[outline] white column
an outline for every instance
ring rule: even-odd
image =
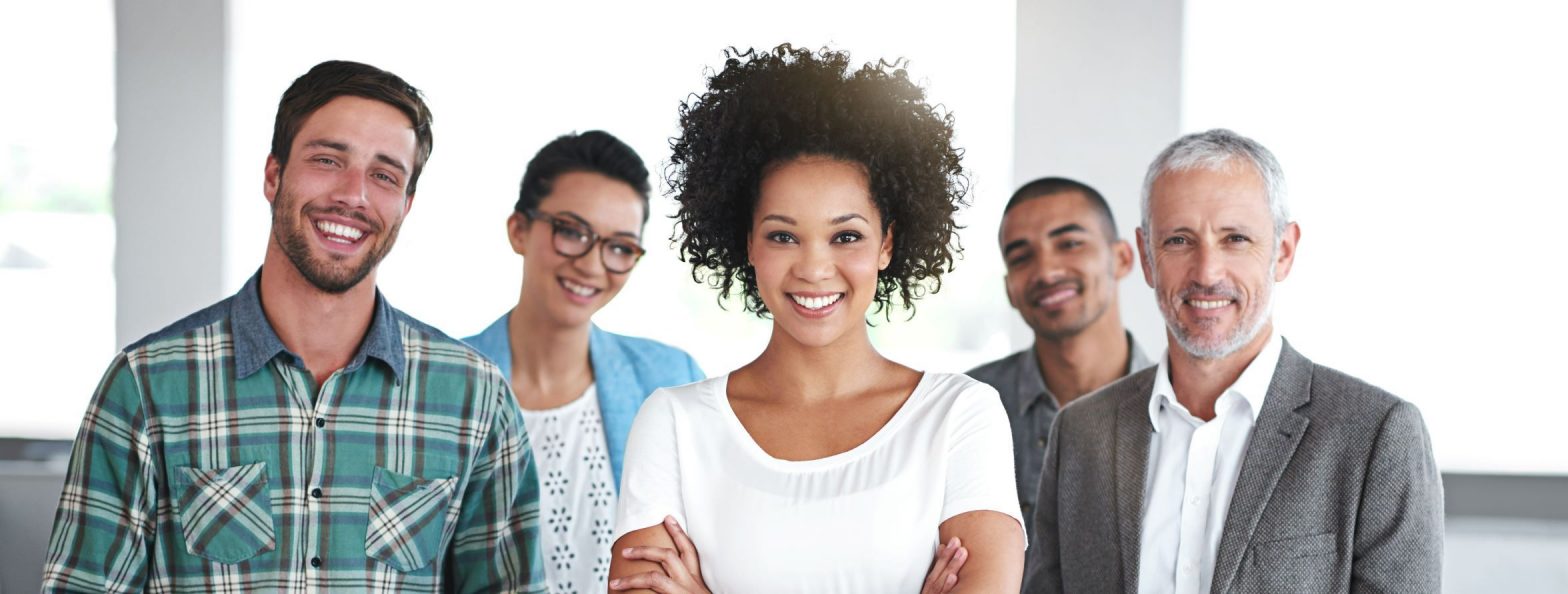
[[[1139,219],[1139,194],[1144,170],[1157,153],[1180,133],[1183,6],[1182,0],[1018,0],[1018,16],[1014,187],[1036,178],[1054,175],[1076,179],[1097,188],[1110,202],[1121,234],[1131,241]],[[1120,307],[1124,324],[1133,331],[1150,356],[1158,354],[1166,342],[1161,318],[1138,268],[1122,283]],[[1028,341],[1026,333],[1018,337],[1019,345]]]
[[[227,1],[167,0],[121,0],[116,2],[116,120],[118,125],[112,196],[116,225],[117,344],[123,346],[223,297],[223,263],[225,96],[227,70]]]

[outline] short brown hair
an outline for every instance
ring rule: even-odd
[[[432,150],[431,113],[420,91],[396,75],[369,65],[348,61],[327,61],[317,65],[295,80],[282,96],[277,110],[270,154],[282,165],[287,165],[293,140],[308,117],[325,104],[340,96],[356,96],[383,102],[399,110],[411,121],[417,142],[415,158],[406,191],[406,195],[413,195],[421,172]]]

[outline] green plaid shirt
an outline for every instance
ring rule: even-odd
[[[301,360],[286,350],[261,311],[257,273],[239,293],[126,348],[115,358],[91,402],[75,445],[47,556],[43,591],[239,593],[346,591],[409,592],[543,592],[545,588],[538,541],[538,484],[521,415],[498,368],[463,344],[390,307],[378,292],[371,326],[352,361],[317,388]]]

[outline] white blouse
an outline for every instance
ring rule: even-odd
[[[901,408],[871,438],[849,451],[812,461],[786,461],[771,457],[750,437],[728,403],[727,375],[653,393],[639,411],[628,440],[614,539],[632,531],[660,524],[666,515],[674,516],[689,533],[699,552],[704,582],[714,592],[918,592],[939,542],[938,527],[944,520],[969,511],[994,510],[1022,522],[1016,494],[1010,428],[996,390],[961,374],[926,373]]]
[[[522,414],[532,447],[540,486],[540,516],[542,556],[550,594],[569,594],[606,591],[615,503],[614,479],[609,464],[606,441],[595,385],[590,385],[580,397],[557,408],[541,410],[523,409]]]

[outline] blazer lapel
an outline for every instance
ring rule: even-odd
[[[1123,398],[1117,409],[1114,449],[1115,483],[1115,510],[1117,521],[1123,590],[1129,594],[1137,592],[1137,573],[1139,562],[1142,509],[1149,442],[1153,429],[1149,418],[1148,405],[1155,371],[1143,374],[1128,387],[1132,393]]]
[[[1275,373],[1270,383],[1266,400],[1246,450],[1221,536],[1216,557],[1211,593],[1223,593],[1229,590],[1260,518],[1284,470],[1292,458],[1310,420],[1296,411],[1310,400],[1312,363],[1293,349],[1287,341],[1283,345]]]

